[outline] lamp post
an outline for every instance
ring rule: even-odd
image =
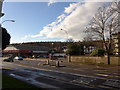
[[[8,21],[13,22],[16,22],[13,20],[5,20],[1,22],[1,26],[4,22]]]
[[[2,51],[1,53],[2,49],[2,28],[0,23],[0,59],[2,56]],[[2,12],[2,8],[3,0],[0,0],[0,19],[4,14]],[[1,86],[2,84],[2,82],[0,82],[0,87],[3,87]],[[3,88],[0,88],[1,89]]]
[[[66,58],[68,58],[68,62],[71,62],[71,58],[69,54],[68,53],[68,57]],[[62,30],[66,33],[67,37],[67,41],[68,39],[68,32],[66,30],[60,29]]]
[[[50,43],[52,44],[52,51],[51,52],[53,56],[54,53],[54,43]]]
[[[4,14],[2,12],[2,5],[4,0],[0,0],[0,19]]]
[[[68,39],[68,32],[66,30],[60,29],[65,32],[67,36],[67,41]]]

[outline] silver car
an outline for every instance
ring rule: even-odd
[[[24,59],[20,56],[17,56],[13,59],[18,60],[22,60]]]

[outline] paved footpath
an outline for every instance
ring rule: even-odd
[[[36,60],[27,59],[22,61],[16,61],[12,63],[18,64],[34,67],[46,70],[49,70],[57,72],[61,72],[68,73],[74,75],[79,76],[81,77],[73,81],[75,83],[81,83],[88,84],[92,86],[108,86],[118,88],[120,88],[119,83],[120,85],[120,75],[119,70],[120,72],[120,66],[110,65],[97,65],[87,64],[83,64],[79,63],[71,62],[64,61],[59,63],[61,65],[58,67],[56,67],[56,62],[58,61],[50,61],[50,65],[46,65],[47,62],[44,60],[38,60],[40,59]]]

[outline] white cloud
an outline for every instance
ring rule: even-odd
[[[53,0],[49,0],[48,5],[49,6],[55,3],[57,1]]]
[[[103,3],[97,2],[83,2],[85,3],[80,4],[82,3],[74,3],[69,5],[69,7],[65,7],[64,13],[59,16],[58,16],[56,20],[50,24],[49,24],[44,27],[43,26],[43,30],[41,30],[39,34],[34,36],[32,35],[33,36],[28,35],[28,37],[32,37],[32,38],[40,36],[47,38],[58,38],[63,39],[67,38],[67,36],[64,31],[61,31],[61,29],[66,30],[68,33],[69,38],[73,38],[75,40],[82,40],[84,38],[85,34],[84,35],[83,31],[86,27],[91,19],[98,9]]]
[[[33,36],[29,35],[25,35],[25,36],[20,39],[23,40],[24,40]]]
[[[39,34],[35,35],[25,35],[25,36],[21,38],[21,40],[25,40],[29,38],[33,38],[40,37],[42,36]]]
[[[80,5],[80,3],[72,3],[74,4],[70,4],[69,7],[65,7],[65,11],[63,12],[68,13],[70,13]]]

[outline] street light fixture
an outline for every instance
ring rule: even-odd
[[[68,39],[68,32],[66,30],[60,29],[65,32],[67,36],[67,41]]]
[[[7,21],[14,22],[16,21],[13,20],[5,20],[0,23],[2,24]]]

